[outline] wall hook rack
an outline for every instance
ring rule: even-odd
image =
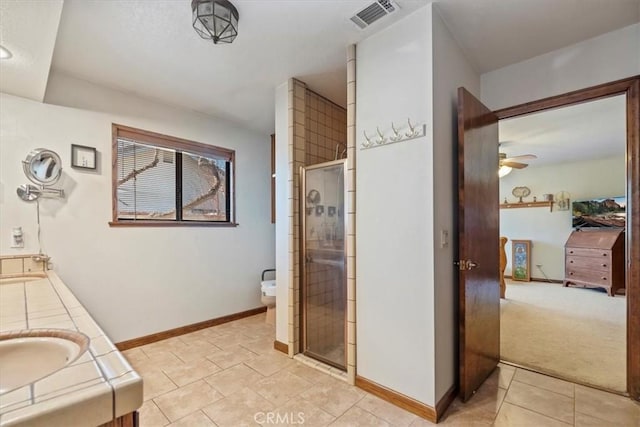
[[[363,132],[365,140],[360,145],[360,149],[368,149],[402,141],[405,141],[425,136],[426,134],[426,124],[416,124],[412,123],[410,118],[407,118],[407,126],[401,126],[397,127],[393,121],[391,123],[391,129],[392,135],[387,138],[383,130],[380,129],[380,126],[376,126],[377,137],[370,137],[364,129]]]

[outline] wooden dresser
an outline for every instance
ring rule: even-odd
[[[584,229],[572,232],[565,245],[565,273],[564,286],[573,285],[583,287],[600,287],[605,288],[610,296],[614,296],[617,290],[625,287],[625,245],[624,230],[609,228],[605,229],[596,228],[592,229]]]

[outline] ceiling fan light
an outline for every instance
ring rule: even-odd
[[[239,14],[236,8],[227,0],[192,0],[191,4],[192,10],[192,24],[194,29],[202,39],[212,40],[214,44],[223,43],[230,43],[234,41],[237,35]]]
[[[498,173],[499,178],[501,178],[505,176],[511,172],[512,170],[512,168],[508,166],[503,166],[505,165],[501,166],[500,167]]]

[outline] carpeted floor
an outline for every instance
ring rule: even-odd
[[[602,289],[563,288],[561,284],[507,281],[506,299],[501,301],[501,359],[572,381],[621,392],[626,391],[626,298],[622,296],[609,297]]]

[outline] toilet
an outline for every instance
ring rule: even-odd
[[[270,272],[276,272],[272,269],[263,271],[262,275],[261,288],[261,302],[267,307],[266,322],[268,324],[275,324],[275,315],[276,293],[276,280],[265,280],[265,273]]]

